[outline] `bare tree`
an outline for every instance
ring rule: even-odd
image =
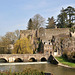
[[[13,44],[16,39],[16,35],[15,37],[14,32],[7,32],[5,36],[5,37],[11,41],[11,44]]]
[[[19,30],[15,30],[15,32],[7,32],[5,36],[1,37],[0,38],[0,53],[4,53],[2,54],[7,53],[12,53],[11,46],[9,45],[13,45],[16,41],[17,40],[19,39],[20,35],[20,31]]]
[[[16,36],[16,40],[18,40],[20,37],[20,31],[19,30],[15,30],[14,35]]]
[[[40,14],[36,14],[32,19],[34,27],[34,29],[38,29],[42,26],[44,25],[45,21],[45,20]]]

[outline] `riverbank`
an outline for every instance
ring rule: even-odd
[[[75,68],[75,63],[70,62],[65,59],[62,57],[55,57],[59,62],[59,64],[58,65],[70,68]]]

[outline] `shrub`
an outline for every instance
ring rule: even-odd
[[[33,70],[29,68],[27,69],[25,69],[21,72],[12,72],[10,71],[0,72],[0,75],[44,75],[44,72],[41,72],[37,70]]]

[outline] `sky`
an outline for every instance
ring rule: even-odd
[[[0,36],[4,36],[6,33],[7,32],[12,32],[18,29],[19,30],[26,30],[27,28],[27,26],[29,19],[33,17],[34,15],[39,14],[47,20],[48,17],[50,17],[54,16],[55,20],[56,19],[58,14],[59,14],[61,9],[63,8],[61,7],[66,8],[69,6],[71,6],[75,8],[75,0],[0,0]]]

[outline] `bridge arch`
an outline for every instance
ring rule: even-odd
[[[31,62],[36,62],[38,60],[34,57],[31,57],[27,60]]]
[[[43,57],[39,60],[43,61],[47,61],[47,58],[45,57]]]
[[[9,59],[4,58],[0,58],[0,62],[3,62],[1,63],[5,62],[4,63],[9,61],[7,60]]]
[[[17,58],[13,61],[16,62],[23,62],[23,59],[19,58]]]

